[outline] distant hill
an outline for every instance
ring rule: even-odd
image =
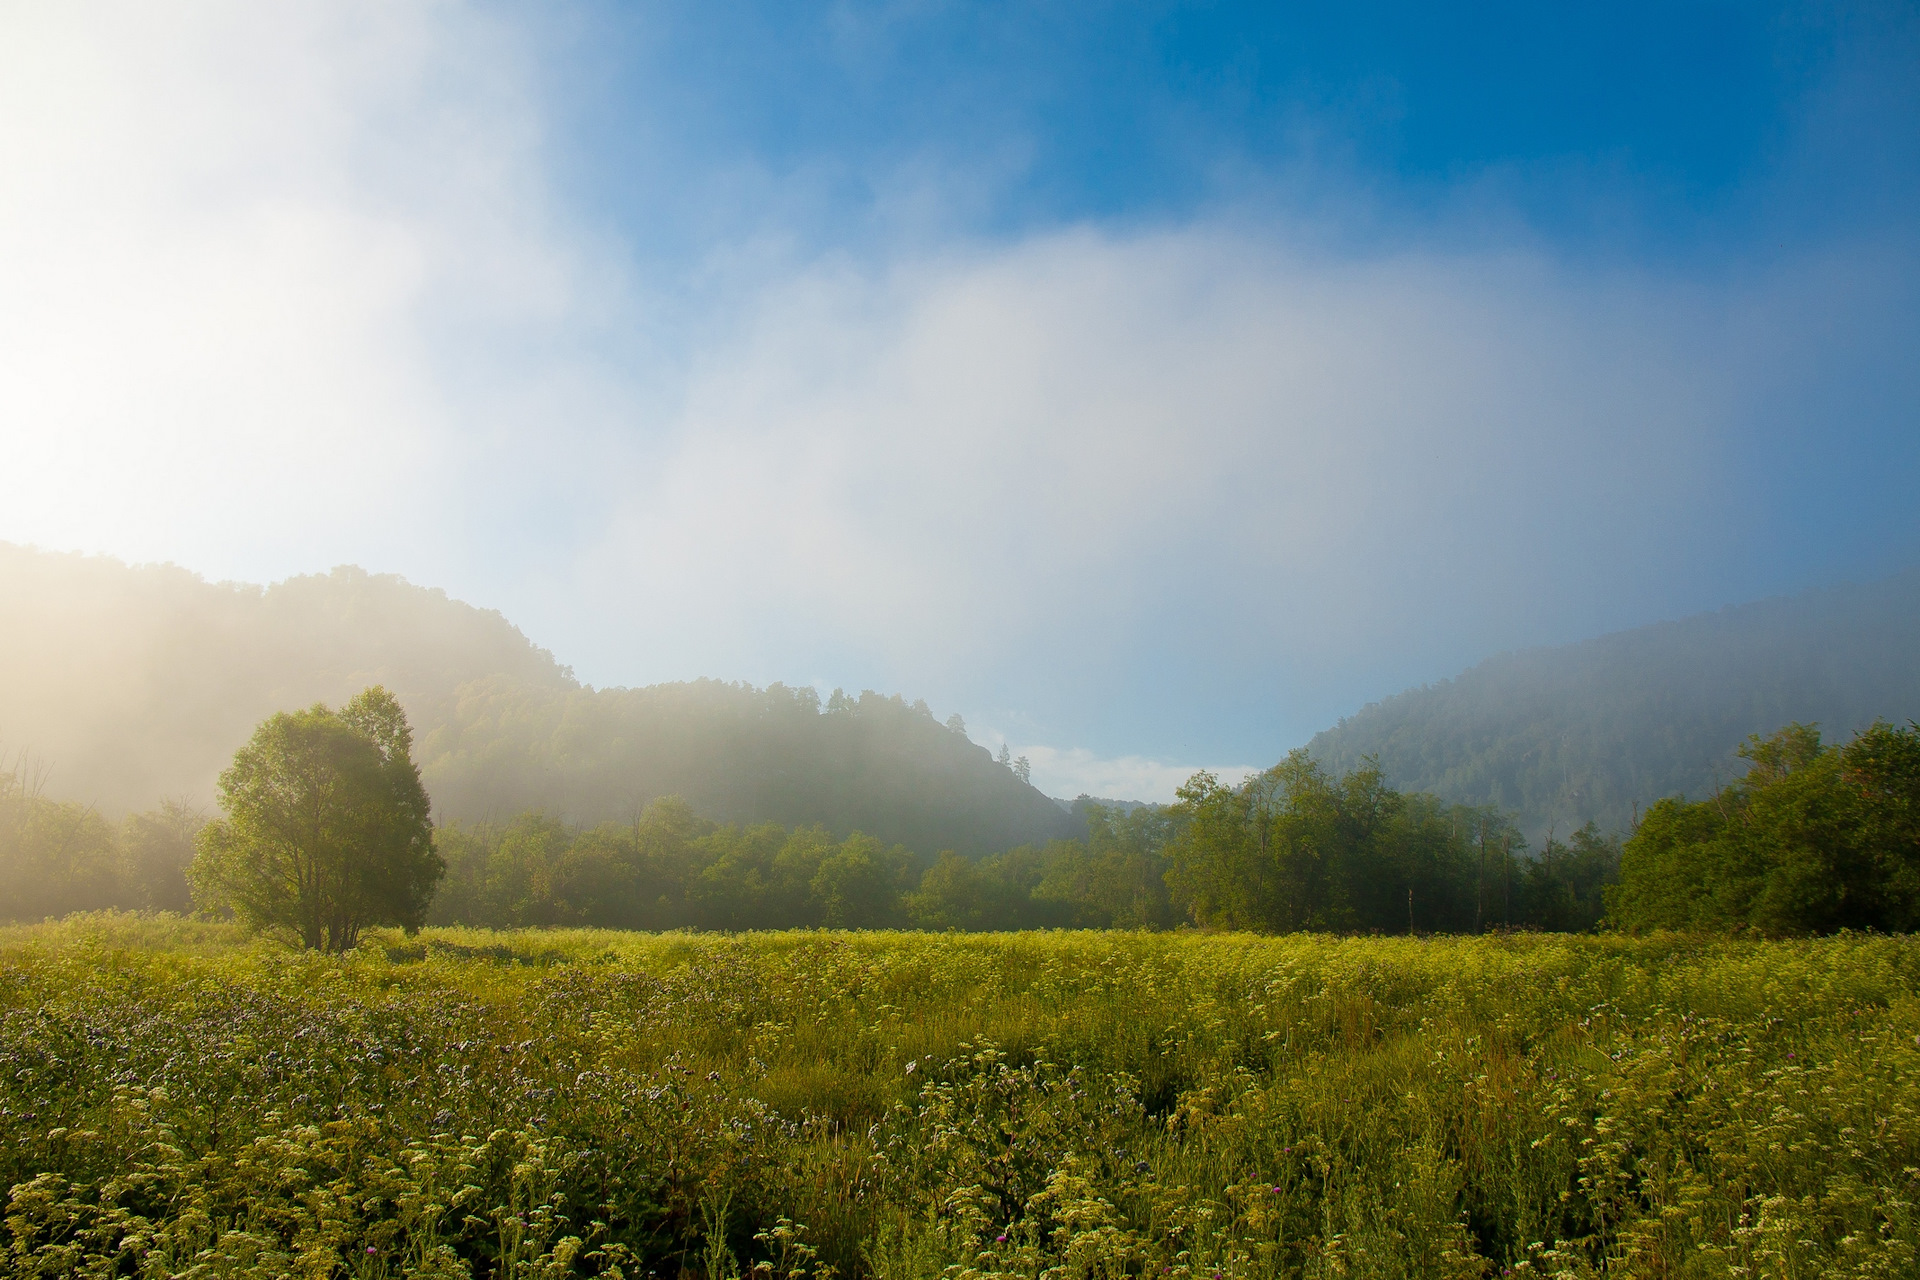
[[[1519,812],[1523,829],[1536,840],[1553,826],[1563,835],[1588,819],[1621,831],[1654,800],[1675,793],[1698,798],[1745,772],[1734,751],[1751,734],[1769,732],[1788,722],[1818,722],[1830,740],[1846,738],[1878,717],[1900,722],[1920,716],[1920,570],[1883,580],[1774,599],[1568,645],[1501,655],[1456,677],[1375,703],[1311,740],[1311,754],[1335,770],[1351,769],[1364,755],[1377,755],[1391,784],[1464,803],[1495,803]]]
[[[1072,801],[1055,796],[1055,803],[1077,817],[1082,817],[1093,807],[1127,816],[1140,809],[1156,809],[1164,807],[1154,802],[1095,797],[1083,793]]]
[[[48,553],[0,543],[0,752],[28,752],[46,765],[48,794],[95,803],[111,814],[142,809],[167,796],[207,802],[218,774],[258,721],[277,710],[344,700],[369,683],[384,683],[401,699],[416,730],[416,755],[440,814],[460,818],[502,817],[534,806],[582,823],[625,819],[659,795],[680,794],[703,815],[722,821],[820,824],[842,836],[855,829],[927,854],[946,848],[977,854],[1079,831],[1081,824],[918,704],[870,693],[820,702],[814,691],[703,682],[592,690],[500,615],[394,578],[347,567],[263,587],[212,583],[173,566],[131,567],[108,558]]]

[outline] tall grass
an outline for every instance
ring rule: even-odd
[[[1920,1167],[1920,942],[1857,935],[1802,942],[1553,936],[1435,940],[1180,934],[779,933],[741,936],[448,930],[373,937],[344,959],[297,954],[174,917],[98,916],[0,932],[0,1173],[11,1188],[5,1238],[15,1275],[678,1276],[1083,1277],[1915,1275]]]

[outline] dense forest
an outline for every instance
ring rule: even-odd
[[[823,703],[813,688],[755,687],[708,680],[631,689],[535,691],[497,677],[464,685],[440,721],[422,727],[417,755],[440,812],[455,818],[498,819],[535,807],[579,822],[624,821],[652,799],[677,794],[704,816],[724,822],[824,827],[842,837],[858,831],[926,855],[945,849],[981,854],[1073,832],[1077,825],[1061,807],[966,737],[963,726],[938,722],[925,704],[866,691],[856,697],[836,691]]]
[[[908,928],[971,931],[1049,928],[1168,928],[1186,924],[1274,932],[1308,929],[1383,933],[1484,931],[1503,928],[1588,929],[1599,923],[1621,851],[1592,827],[1531,852],[1501,814],[1395,792],[1368,770],[1336,779],[1297,751],[1279,766],[1235,789],[1199,774],[1173,806],[1110,808],[1083,799],[1070,815],[1083,833],[971,858],[947,849],[931,857],[857,832],[842,838],[817,825],[729,824],[702,817],[679,796],[655,800],[626,821],[583,826],[535,809],[501,821],[447,822],[435,834],[446,869],[427,913],[429,923],[499,927],[591,926],[630,929]],[[206,813],[171,804],[112,823],[79,802],[48,799],[18,772],[0,772],[0,922],[111,908],[189,910],[188,869]]]
[[[742,824],[821,825],[843,839],[857,830],[928,856],[946,848],[977,855],[1077,832],[1078,824],[1057,805],[923,704],[886,697],[699,681],[639,688],[590,689],[501,617],[395,578],[344,568],[265,587],[212,583],[170,566],[132,568],[111,559],[46,553],[0,544],[0,747],[41,762],[45,794],[97,805],[109,816],[149,809],[166,799],[204,806],[218,774],[258,722],[276,710],[344,701],[371,683],[394,691],[415,729],[416,757],[441,817],[479,822],[538,807],[569,822],[623,821],[660,796],[679,795],[707,818]]]
[[[131,567],[109,558],[47,553],[0,543],[0,747],[45,761],[49,794],[91,802],[114,814],[148,808],[167,796],[202,804],[211,799],[216,776],[262,718],[317,702],[342,703],[372,683],[394,690],[420,733],[443,721],[461,686],[487,677],[555,696],[577,687],[570,673],[498,615],[447,599],[444,593],[349,569],[291,579],[270,587],[209,583],[175,566]]]
[[[39,776],[23,761],[0,771],[0,921],[36,921],[73,912],[114,908],[185,912],[191,908],[187,871],[195,852],[195,839],[207,816],[201,811],[171,802],[113,823],[96,809],[75,801],[57,801],[45,796]]]
[[[1920,713],[1920,570],[1875,583],[1811,592],[1606,636],[1585,643],[1498,656],[1449,681],[1401,693],[1363,710],[1310,742],[1311,753],[1335,772],[1347,772],[1374,756],[1392,785],[1468,805],[1492,804],[1516,813],[1520,828],[1535,840],[1594,821],[1603,829],[1625,833],[1648,807],[1668,795],[1707,796],[1747,770],[1736,749],[1751,735],[1765,735],[1788,723],[1817,724],[1831,736],[1844,737],[1883,717],[1899,723]]]
[[[1788,936],[1856,929],[1910,931],[1920,924],[1920,725],[1900,729],[1880,722],[1843,745],[1825,745],[1814,728],[1793,724],[1741,748],[1749,774],[1694,803],[1674,796],[1654,806],[1624,845],[1591,824],[1532,848],[1506,812],[1395,790],[1373,766],[1335,776],[1302,750],[1235,787],[1197,773],[1170,806],[1107,807],[1082,799],[1072,814],[1084,833],[970,858],[948,850],[930,857],[858,832],[840,838],[819,825],[729,824],[702,817],[679,796],[655,800],[627,821],[577,825],[536,809],[503,821],[445,822],[434,840],[447,866],[426,920],[497,928],[583,926],[635,929],[915,928],[933,930],[1214,927],[1262,932],[1473,933],[1519,928],[1564,931],[1673,928]],[[0,922],[107,908],[188,909],[188,867],[205,814],[172,803],[112,824],[90,807],[46,797],[20,769],[0,772]]]
[[[1664,928],[1749,932],[1771,936],[1825,933],[1845,929],[1908,932],[1920,925],[1920,724],[1903,729],[1877,722],[1843,745],[1828,745],[1811,725],[1789,725],[1766,738],[1753,737],[1740,751],[1751,767],[1744,778],[1695,803],[1673,796],[1654,805],[1625,846],[1621,884],[1609,894],[1615,924],[1637,930]]]

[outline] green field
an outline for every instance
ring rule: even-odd
[[[1920,1268],[1920,940],[1854,936],[1796,942],[1556,936],[1432,940],[1128,933],[655,935],[588,931],[374,934],[345,959],[290,952],[217,925],[111,915],[0,931],[0,1142],[10,1274],[200,1276],[822,1276],[1143,1276],[1912,1275]]]

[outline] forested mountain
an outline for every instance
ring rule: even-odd
[[[1500,655],[1448,681],[1402,693],[1370,706],[1313,739],[1309,750],[1335,773],[1347,773],[1372,754],[1393,786],[1467,804],[1495,804],[1517,812],[1521,827],[1535,843],[1551,828],[1563,835],[1592,819],[1605,829],[1624,830],[1655,801],[1677,793],[1700,799],[1747,772],[1736,752],[1750,735],[1767,735],[1792,722],[1816,723],[1836,741],[1882,718],[1898,723],[1920,716],[1920,570],[1878,582],[1817,591],[1632,630],[1573,645]]]
[[[501,676],[463,684],[442,712],[424,719],[418,752],[431,794],[448,815],[502,818],[535,806],[585,822],[628,819],[650,798],[677,793],[703,816],[724,822],[820,825],[841,836],[855,830],[923,854],[948,849],[977,854],[1080,831],[1083,824],[963,735],[939,723],[925,705],[867,691],[855,697],[836,692],[823,707],[813,688],[754,687],[709,680],[638,688],[538,690]]]
[[[395,692],[416,730],[416,757],[441,817],[499,819],[533,807],[576,823],[628,819],[660,795],[679,794],[703,817],[725,822],[820,825],[841,837],[855,830],[927,855],[948,848],[976,854],[1080,832],[1082,824],[918,704],[870,693],[820,701],[814,691],[702,681],[629,689],[588,688],[502,617],[395,578],[346,567],[265,587],[210,583],[175,567],[131,567],[111,559],[47,553],[0,543],[0,750],[40,761],[48,796],[84,801],[117,816],[171,797],[204,804],[220,770],[265,715],[322,701],[337,705],[372,683]]]

